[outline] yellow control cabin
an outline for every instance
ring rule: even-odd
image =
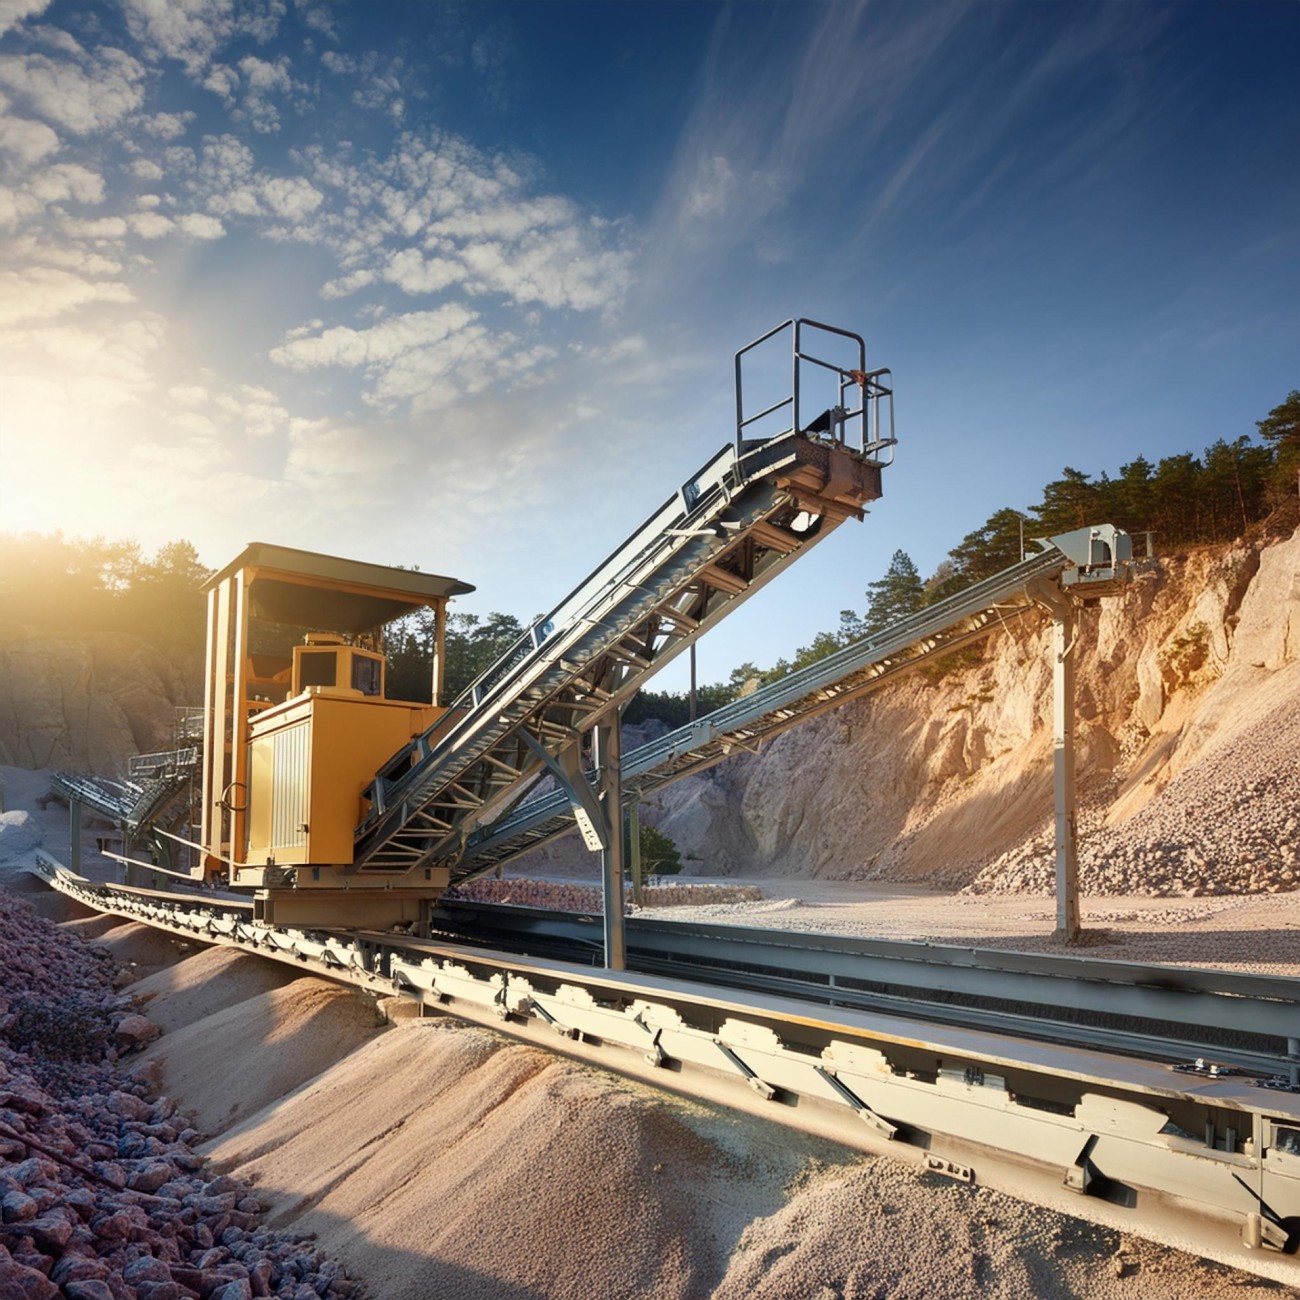
[[[382,927],[419,921],[447,883],[445,867],[361,878],[340,870],[351,864],[355,831],[368,810],[364,793],[386,761],[445,714],[441,701],[447,602],[474,587],[454,579],[255,542],[207,583],[208,613],[201,837],[208,876],[227,875],[231,886],[254,889],[259,919],[280,924]],[[431,703],[390,699],[387,694],[382,628],[395,619],[421,609],[434,613],[434,655]]]

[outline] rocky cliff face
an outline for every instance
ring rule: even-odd
[[[1159,570],[1139,577],[1123,596],[1084,613],[1078,645],[1077,725],[1084,889],[1096,892],[1205,893],[1294,887],[1300,784],[1300,537],[1284,541],[1199,550],[1164,558]],[[646,813],[670,834],[699,873],[910,879],[983,889],[1045,889],[1051,881],[1051,631],[1047,619],[1029,615],[987,642],[977,662],[913,676],[784,735],[759,755],[740,757],[663,792]]]
[[[171,748],[176,706],[191,703],[177,669],[159,652],[139,638],[115,633],[92,634],[77,640],[44,636],[28,626],[0,628],[0,764],[31,768],[50,767],[106,775],[119,775],[129,754]]]

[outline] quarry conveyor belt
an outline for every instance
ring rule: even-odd
[[[730,703],[622,756],[622,780],[625,797],[642,798],[674,781],[709,768],[736,752],[753,752],[790,728],[879,688],[926,663],[974,643],[1036,607],[1033,598],[1036,584],[1052,582],[1073,563],[1052,541],[1040,541],[1042,551],[954,595]],[[566,792],[554,791],[530,801],[470,835],[456,878],[482,875],[571,830],[575,816]]]
[[[518,800],[548,766],[561,761],[604,716],[614,714],[654,673],[848,518],[862,516],[864,504],[881,497],[882,446],[852,449],[841,443],[787,430],[778,436],[724,447],[551,612],[533,624],[514,646],[456,700],[449,715],[390,759],[366,790],[370,812],[357,831],[353,862],[344,873],[402,871],[446,861],[458,881],[464,837]]]
[[[665,1087],[919,1164],[935,1174],[981,1183],[1293,1285],[1300,1284],[1300,1093],[1295,1087],[1300,981],[1054,957],[1000,953],[652,922],[629,926],[629,954],[648,948],[655,970],[610,971],[573,959],[600,946],[590,919],[498,918],[476,912],[481,944],[497,945],[532,928],[529,954],[442,937],[419,939],[393,933],[297,930],[255,923],[250,903],[211,894],[171,894],[90,883],[42,856],[39,868],[52,885],[97,910],[138,920],[195,942],[236,946],[369,991],[414,999],[423,1010],[443,1011]],[[1224,1040],[1212,1063],[1173,1060],[1212,1031]],[[568,961],[537,953],[536,944],[573,942]],[[1092,1035],[1100,1027],[1120,1036],[1108,1043]],[[1047,1027],[1038,1037],[1026,1029],[1037,1019]]]

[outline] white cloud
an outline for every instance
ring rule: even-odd
[[[299,220],[315,212],[324,200],[324,195],[308,181],[302,178],[267,177],[261,181],[258,191],[266,205],[276,216],[291,220]]]
[[[366,330],[334,327],[313,335],[293,339],[272,350],[271,360],[292,370],[304,371],[331,366],[372,368],[382,366],[413,350],[437,345],[477,320],[476,314],[459,305],[450,304],[432,311],[409,313],[394,317]]]
[[[617,251],[598,251],[577,226],[557,231],[532,231],[511,246],[496,242],[468,245],[460,253],[471,274],[468,287],[477,293],[497,292],[520,304],[536,302],[551,308],[570,307],[579,310],[597,309],[621,297],[632,279],[626,256]]]
[[[382,273],[384,280],[397,286],[412,295],[436,293],[466,278],[466,268],[458,261],[438,257],[425,259],[418,249],[408,248],[391,255]]]
[[[219,49],[241,35],[263,43],[273,38],[286,11],[284,0],[244,0],[237,5],[231,0],[123,0],[129,29],[152,53],[180,61],[191,76],[200,77]]]
[[[139,159],[131,164],[131,173],[139,179],[147,181],[158,181],[163,179],[165,173],[160,165],[153,161],[144,159]]]
[[[142,128],[149,134],[160,139],[170,140],[182,137],[197,114],[187,111],[178,113],[159,112],[145,116],[141,121]]]
[[[68,202],[96,204],[102,201],[104,194],[103,180],[98,174],[77,164],[56,164],[34,173],[19,186],[0,187],[0,226],[15,225],[32,218],[51,206]]]
[[[192,213],[178,217],[177,224],[182,232],[193,238],[207,240],[222,238],[226,232],[220,220],[206,214]]]
[[[301,19],[306,26],[331,39],[338,40],[338,34],[330,6],[322,0],[295,0],[295,7]]]
[[[202,82],[204,88],[216,94],[228,104],[233,104],[239,85],[239,74],[232,66],[216,65],[208,70]]]
[[[51,0],[0,0],[0,35],[32,16],[40,15],[48,6]]]
[[[492,384],[505,381],[514,387],[525,380],[526,374],[554,356],[554,350],[543,344],[524,349],[513,332],[491,332],[472,311],[457,304],[448,304],[435,310],[394,316],[365,329],[335,327],[308,334],[298,333],[271,352],[271,360],[292,370],[305,371],[333,367],[362,370],[371,382],[364,399],[383,410],[408,409],[415,414],[443,408],[467,396],[479,395]]]
[[[736,181],[734,171],[726,158],[719,154],[699,160],[694,174],[688,183],[682,204],[688,217],[696,218],[713,218],[721,216],[726,212],[735,189]]]
[[[321,297],[330,300],[339,299],[375,282],[377,277],[372,270],[362,269],[328,282],[321,289]]]
[[[236,123],[249,125],[256,133],[269,134],[278,130],[281,123],[280,108],[275,99],[296,98],[305,103],[308,87],[292,78],[289,58],[284,55],[272,61],[249,55],[239,59],[237,66],[215,65],[204,76],[203,85],[221,98],[232,111],[232,118]]]
[[[51,320],[83,306],[97,302],[125,303],[132,300],[132,294],[126,286],[117,282],[92,280],[65,270],[43,267],[35,267],[17,271],[0,271],[0,328]]]
[[[8,241],[7,250],[13,265],[38,265],[76,271],[88,276],[110,276],[119,274],[124,270],[120,261],[71,241],[52,243],[31,235],[25,235]]]
[[[76,59],[53,59],[41,52],[0,57],[0,83],[44,118],[77,134],[92,134],[113,127],[142,104],[144,93],[145,68],[129,54],[109,46],[88,54],[79,47]]]
[[[235,136],[205,137],[193,192],[205,202],[210,212],[221,216],[272,217],[298,223],[312,214],[325,202],[325,195],[304,177],[280,177],[257,171],[253,151]]]
[[[7,154],[23,167],[28,167],[58,150],[60,146],[58,135],[47,125],[37,121],[10,116],[0,116],[0,151]]]
[[[357,60],[352,56],[339,53],[328,49],[321,56],[322,65],[329,71],[338,75],[349,75],[355,73],[358,67]]]
[[[477,295],[499,295],[515,305],[532,304],[554,309],[594,310],[609,307],[621,298],[631,282],[631,254],[623,228],[586,216],[576,204],[560,196],[529,194],[532,182],[524,167],[477,150],[456,137],[435,135],[426,139],[406,133],[388,158],[355,165],[317,150],[304,151],[310,174],[326,195],[326,203],[293,236],[325,244],[336,252],[347,272],[324,286],[321,296],[334,300],[380,279],[413,296],[435,296],[460,283]],[[219,203],[232,201],[229,186]]]
[[[128,229],[126,221],[119,216],[84,220],[68,219],[62,223],[61,230],[71,238],[105,242],[116,242],[124,238]]]
[[[175,228],[174,222],[163,214],[151,211],[142,211],[131,215],[126,219],[130,230],[140,238],[147,240],[156,240],[171,234]]]

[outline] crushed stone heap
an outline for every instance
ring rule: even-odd
[[[0,892],[0,948],[6,955],[0,982],[0,1295],[21,1300],[245,1300],[268,1295],[301,1300],[362,1295],[337,1264],[321,1256],[307,1236],[270,1231],[261,1225],[262,1205],[242,1181],[205,1174],[205,1161],[193,1149],[203,1136],[179,1115],[171,1099],[150,1094],[148,1084],[125,1073],[124,1060],[159,1033],[156,1025],[134,1011],[131,997],[113,991],[113,957],[36,915],[28,903]]]

